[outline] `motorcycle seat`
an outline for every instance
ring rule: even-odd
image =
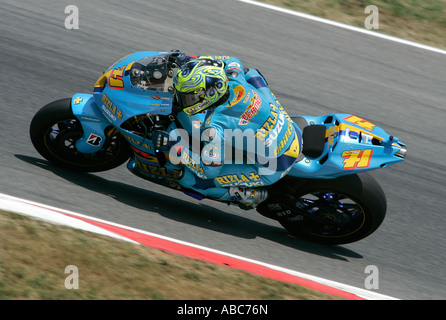
[[[325,149],[326,125],[309,125],[307,121],[303,117],[295,116],[296,117],[291,117],[301,130],[302,134],[303,145],[302,150],[302,154],[310,158],[316,158],[320,157],[323,153]]]

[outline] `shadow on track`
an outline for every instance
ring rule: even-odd
[[[16,158],[34,166],[47,170],[68,181],[84,188],[110,197],[124,204],[146,211],[155,212],[169,219],[241,238],[252,239],[258,236],[263,238],[297,250],[330,258],[346,261],[350,258],[363,258],[360,254],[341,246],[334,245],[330,246],[314,243],[288,235],[285,229],[257,222],[246,217],[235,215],[205,204],[197,204],[146,189],[115,181],[111,181],[90,173],[76,173],[54,166],[45,160],[28,156],[15,154]],[[165,188],[148,182],[148,188],[153,185],[161,192]]]

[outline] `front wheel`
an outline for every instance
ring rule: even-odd
[[[131,154],[128,144],[119,132],[109,134],[102,149],[95,153],[91,154],[80,153],[75,146],[77,140],[83,136],[83,130],[80,121],[74,116],[71,106],[71,98],[55,101],[45,106],[37,112],[31,122],[30,129],[30,137],[33,144],[37,151],[45,158],[54,164],[70,170],[85,172],[96,172],[108,170],[116,167],[128,160]]]
[[[287,178],[282,188],[286,188],[278,199],[273,196],[257,208],[260,213],[278,220],[283,227],[296,236],[327,244],[343,244],[358,241],[372,234],[381,224],[385,217],[387,207],[385,194],[379,184],[369,175],[364,173],[359,175],[351,175],[329,180],[296,180],[296,178]]]

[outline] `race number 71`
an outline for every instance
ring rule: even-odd
[[[372,149],[367,149],[363,150],[352,150],[344,151],[342,154],[344,166],[343,168],[346,169],[356,169],[367,168],[369,167],[373,151]]]

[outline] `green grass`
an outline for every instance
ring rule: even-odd
[[[379,29],[374,31],[433,46],[446,49],[446,0],[352,0],[261,0],[258,2],[263,2],[306,13],[359,27],[365,28],[364,22],[368,14],[364,13],[364,9],[369,5],[375,5],[379,11]]]
[[[16,214],[0,211],[0,300],[62,300],[71,299],[94,300],[123,299],[142,300],[280,300],[330,300],[339,298],[300,286],[274,280],[231,268],[171,254],[166,252],[87,232],[51,224]],[[65,288],[65,280],[71,273],[65,274],[65,268],[69,265],[77,266],[79,273],[79,289],[69,289]]]

